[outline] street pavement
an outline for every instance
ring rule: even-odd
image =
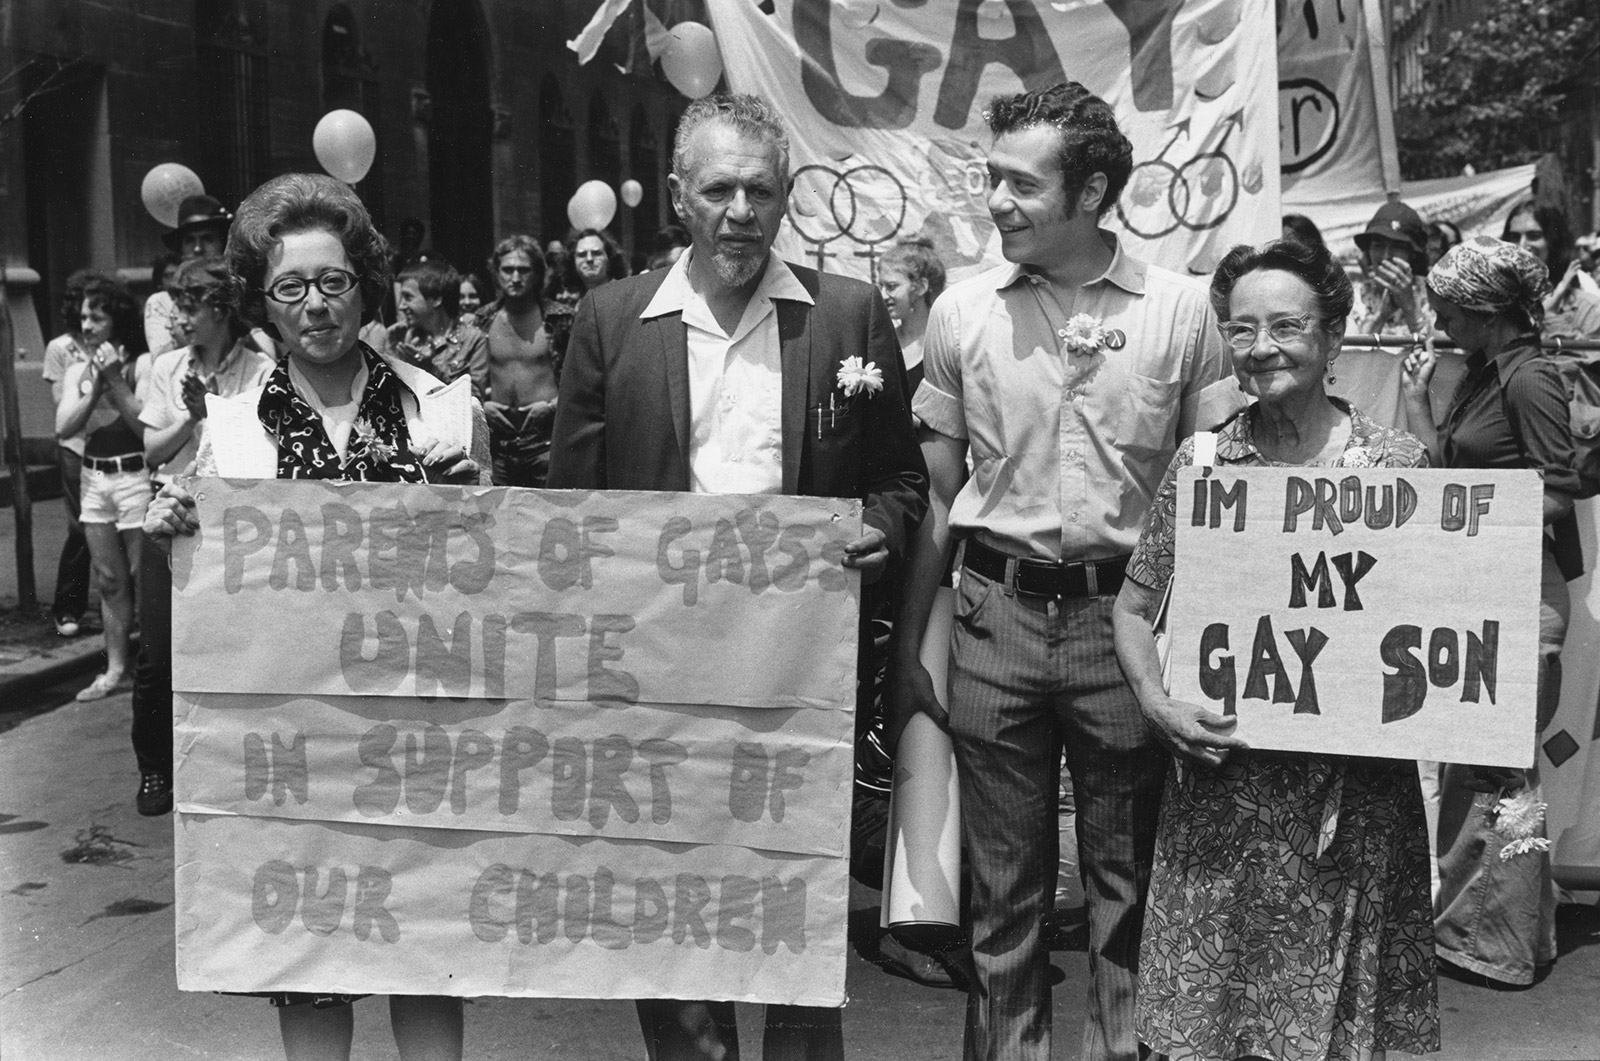
[[[93,639],[58,640],[45,620],[17,613],[10,516],[0,512],[0,940],[0,1061],[169,1061],[176,1058],[269,1059],[281,1057],[274,1010],[262,1000],[177,991],[174,975],[173,819],[140,817],[133,808],[138,776],[128,738],[130,703],[126,694],[83,705],[70,698],[97,667]],[[1564,905],[1558,919],[1561,958],[1540,984],[1517,992],[1442,977],[1440,984],[1445,1046],[1439,1061],[1592,1061],[1600,1058],[1600,916],[1593,906]],[[644,1055],[632,1006],[629,1002],[480,998],[467,1003],[466,1050],[468,1058],[567,1061],[639,1061]],[[887,974],[851,949],[844,1020],[847,1058],[877,1061],[935,1061],[960,1057],[964,999],[953,990],[928,988]],[[1081,950],[1055,951],[1056,1059],[1078,1057],[1087,962]],[[357,1002],[354,1061],[387,1061],[397,1057],[382,999]],[[52,577],[60,530],[49,501],[35,508],[41,584]],[[748,1058],[760,1057],[760,1006],[740,1006],[741,1043]],[[856,885],[852,894],[853,924],[876,925],[878,893]]]

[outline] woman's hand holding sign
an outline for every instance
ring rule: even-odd
[[[151,538],[164,539],[180,535],[192,535],[199,529],[199,520],[195,508],[195,499],[184,484],[186,480],[182,477],[176,477],[161,488],[148,506],[143,527],[144,533]],[[192,464],[188,471],[192,474],[193,468]]]
[[[1237,716],[1223,716],[1189,703],[1163,696],[1141,703],[1147,724],[1162,744],[1177,753],[1215,767],[1223,764],[1231,750],[1249,748],[1245,742],[1231,733],[1237,722]]]

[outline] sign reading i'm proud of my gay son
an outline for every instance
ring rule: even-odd
[[[1172,606],[1172,696],[1238,719],[1236,734],[1256,748],[1527,767],[1533,762],[1542,527],[1542,483],[1534,471],[1225,467],[1183,469],[1179,476]]]

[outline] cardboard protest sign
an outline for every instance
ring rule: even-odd
[[[568,837],[181,814],[176,825],[177,956],[181,990],[262,990],[608,998],[699,997],[834,1006],[842,1005],[848,887],[843,861],[734,847],[580,840]]]
[[[859,576],[840,565],[844,543],[860,535],[860,502],[821,499],[205,479],[195,484],[201,531],[173,546],[178,980],[181,989],[720,998],[822,1005],[842,1005]]]
[[[175,731],[192,779],[183,801],[190,811],[360,823],[378,819],[418,827],[619,837],[702,844],[726,843],[842,857],[846,838],[836,818],[840,785],[848,789],[854,748],[838,741],[839,721],[831,711],[635,704],[623,712],[577,703],[474,699],[425,701],[398,697],[284,697],[253,694],[186,694]]]
[[[1237,734],[1255,748],[1421,759],[1524,767],[1533,763],[1543,487],[1535,471],[1221,467],[1183,469],[1179,475],[1173,594],[1170,615],[1173,697],[1238,717]]]

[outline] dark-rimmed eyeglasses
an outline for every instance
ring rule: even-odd
[[[1280,346],[1302,343],[1316,329],[1317,319],[1310,315],[1292,315],[1278,318],[1266,324],[1264,329],[1270,341]],[[1256,344],[1258,336],[1263,329],[1255,325],[1234,321],[1220,321],[1217,327],[1224,340],[1232,349],[1240,351],[1252,349]]]
[[[266,288],[265,293],[268,298],[278,303],[286,305],[298,304],[307,298],[313,286],[326,298],[338,298],[347,294],[359,284],[358,275],[342,269],[329,269],[310,279],[297,276],[286,276],[279,279]]]

